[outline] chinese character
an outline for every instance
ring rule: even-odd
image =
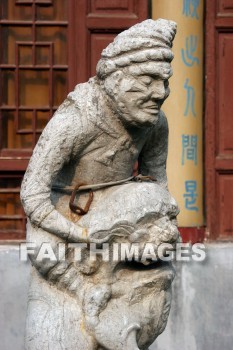
[[[190,160],[194,162],[195,165],[197,165],[197,146],[198,136],[196,135],[184,135],[183,133],[182,138],[182,165],[184,165],[186,160]]]
[[[200,0],[183,0],[183,13],[185,16],[194,18],[199,19],[197,12],[198,6],[199,8]]]
[[[185,199],[185,207],[187,210],[198,211],[198,207],[196,205],[195,207],[197,196],[198,196],[196,192],[197,190],[197,185],[196,181],[190,180],[189,181],[185,181],[185,193],[183,196]]]
[[[186,108],[184,114],[186,116],[188,116],[189,111],[190,109],[190,111],[194,117],[196,117],[195,106],[194,108],[195,102],[195,91],[193,87],[191,86],[189,86],[189,79],[186,79],[184,86],[184,89],[185,87],[187,93],[186,96]]]
[[[191,67],[196,63],[198,66],[200,63],[199,58],[195,57],[195,53],[197,49],[197,44],[198,40],[197,36],[190,35],[190,36],[186,38],[186,40],[185,49],[181,49],[182,59],[183,61],[186,66]]]

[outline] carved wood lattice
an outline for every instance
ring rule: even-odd
[[[20,184],[30,155],[45,125],[67,93],[68,52],[67,47],[67,32],[68,28],[67,11],[67,1],[51,0],[4,0],[1,4],[0,35],[0,69],[2,89],[0,95],[0,224],[1,238],[23,238],[25,230],[25,217],[20,202],[19,196]]]

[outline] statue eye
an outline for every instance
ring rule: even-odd
[[[140,79],[142,83],[148,86],[152,83],[153,79],[152,77],[146,76],[142,76],[144,77],[140,77],[142,78]]]
[[[130,92],[143,92],[142,88],[140,88],[135,86],[131,88],[127,91]]]
[[[136,88],[133,88],[128,91],[132,92],[136,92],[140,91],[140,90]]]

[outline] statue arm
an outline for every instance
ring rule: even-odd
[[[167,179],[166,166],[168,147],[168,126],[167,119],[164,113],[160,110],[160,117],[149,137],[141,152],[140,157],[139,168],[141,175],[148,175],[153,177],[157,180],[158,184],[162,186],[163,188],[167,189]]]
[[[76,114],[68,115],[56,113],[56,114],[47,125],[42,134],[35,148],[23,180],[21,188],[21,200],[26,214],[33,226],[39,227],[64,239],[68,239],[72,241],[85,241],[87,240],[83,234],[83,228],[68,220],[56,210],[51,201],[51,190],[52,184],[56,176],[65,163],[69,161],[73,150],[75,138],[78,138],[74,131],[75,116],[77,120],[77,110]]]

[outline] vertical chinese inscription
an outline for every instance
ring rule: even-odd
[[[185,181],[185,192],[183,196],[185,200],[185,208],[188,210],[194,211],[198,211],[198,208],[196,204],[197,194],[197,182],[192,180],[187,180],[189,181]]]
[[[198,49],[199,39],[197,35],[190,33],[190,35],[186,36],[184,46],[181,50],[181,58],[185,68],[187,68],[189,73],[191,73],[193,68],[200,65],[200,59],[198,56]],[[182,142],[182,151],[181,162],[182,166],[185,166],[188,161],[189,167],[191,161],[195,167],[198,162],[197,156],[198,152],[198,136],[195,132],[194,134],[181,134]],[[189,178],[185,180],[185,191],[183,195],[185,207],[186,210],[191,211],[198,211],[198,207],[196,201],[198,196],[197,191],[197,180]],[[195,106],[196,102],[195,100],[196,96],[195,86],[190,82],[191,78],[189,74],[187,74],[187,77],[183,85],[186,93],[186,100],[184,108],[184,116],[186,117],[190,116],[197,117]],[[198,13],[200,5],[200,0],[183,0],[183,16],[195,21],[199,21],[199,15]],[[189,124],[189,119],[185,122]]]
[[[186,37],[185,44],[185,48],[181,49],[182,58],[183,62],[186,66],[191,67],[195,64],[199,65],[200,64],[200,60],[199,59],[196,55],[197,48],[198,44],[198,40],[197,36],[190,35],[189,37]]]
[[[192,116],[196,117],[195,106],[195,91],[193,87],[189,84],[189,79],[187,78],[184,85],[184,89],[186,90],[186,105],[185,109],[184,116],[188,116],[190,112],[192,115]]]
[[[200,0],[183,0],[183,14],[188,17],[199,19],[198,13],[198,9],[200,4]]]
[[[182,165],[185,165],[186,161],[191,160],[189,161],[193,161],[196,166],[197,164],[197,145],[198,139],[197,135],[187,135],[183,134],[182,137]]]

